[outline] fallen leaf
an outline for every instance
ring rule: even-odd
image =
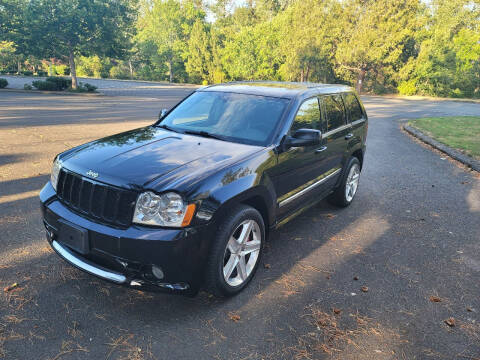
[[[367,291],[368,293],[369,289],[367,286],[362,286],[361,289],[361,291],[366,293]]]
[[[440,298],[436,296],[430,296],[429,300],[432,302],[437,302],[437,303],[442,301],[441,298]]]
[[[335,217],[336,215],[328,213],[328,214],[323,215],[327,218],[331,219]]]
[[[237,322],[241,319],[240,315],[236,314],[238,313],[229,312],[228,315],[230,319],[231,320],[235,322]]]
[[[11,285],[4,288],[4,292],[8,292],[16,288],[17,286],[18,288],[18,283],[15,283],[11,284]]]
[[[454,327],[455,325],[455,319],[452,317],[449,318],[443,321],[450,327]]]
[[[473,309],[469,307],[468,307],[465,309],[469,312],[473,312]]]
[[[353,280],[358,281],[359,280],[358,276],[355,276],[353,279]]]
[[[338,314],[337,315],[341,313],[342,310],[337,308],[333,308],[333,310],[334,314]]]
[[[264,268],[266,269],[270,269],[271,265],[269,264],[264,264]]]

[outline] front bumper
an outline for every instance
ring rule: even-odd
[[[44,224],[46,228],[48,241],[57,254],[69,263],[86,272],[108,281],[142,290],[184,293],[188,295],[195,295],[200,288],[203,278],[203,273],[209,249],[209,239],[213,239],[212,224],[182,229],[165,229],[142,226],[133,224],[125,229],[116,228],[86,219],[65,206],[56,198],[54,190],[49,181],[40,193],[41,206]],[[61,243],[57,239],[60,221],[67,221],[88,231],[89,249],[87,253],[81,254]],[[158,268],[163,273],[163,277],[158,276]]]

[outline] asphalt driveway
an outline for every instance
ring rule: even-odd
[[[203,293],[195,298],[137,292],[111,285],[70,267],[51,251],[46,241],[38,207],[38,192],[48,180],[52,158],[59,152],[92,139],[152,123],[161,107],[171,106],[191,89],[178,94],[166,86],[151,93],[133,92],[128,96],[104,97],[57,96],[0,92],[0,289],[17,282],[17,288],[0,292],[0,358],[11,359],[407,359],[480,359],[480,177],[414,141],[400,130],[401,121],[408,118],[447,115],[479,115],[480,104],[445,101],[421,101],[368,97],[364,100],[370,119],[365,165],[357,198],[349,208],[340,210],[323,202],[271,234],[262,265],[250,286],[234,299],[218,300]]]

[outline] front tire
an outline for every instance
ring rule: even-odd
[[[339,186],[335,190],[328,198],[328,201],[332,204],[341,207],[345,207],[351,204],[355,196],[358,189],[361,168],[359,160],[355,157],[351,157],[347,164],[346,171],[342,180]]]
[[[206,290],[217,296],[232,296],[238,293],[246,287],[253,277],[258,267],[262,253],[263,246],[265,241],[265,226],[261,214],[255,209],[249,206],[243,205],[236,205],[230,212],[221,222],[216,236],[212,245],[207,265],[205,283],[206,281]]]

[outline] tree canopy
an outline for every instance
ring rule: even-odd
[[[234,80],[252,80],[263,79],[293,81],[333,82],[351,84],[360,91],[464,97],[480,97],[480,0],[474,0],[307,0],[248,0],[240,4],[233,0],[83,0],[4,0],[0,6],[0,70],[19,71],[21,67],[35,71],[47,65],[58,73],[74,73],[77,62],[79,75],[160,80],[175,82],[213,83]]]

